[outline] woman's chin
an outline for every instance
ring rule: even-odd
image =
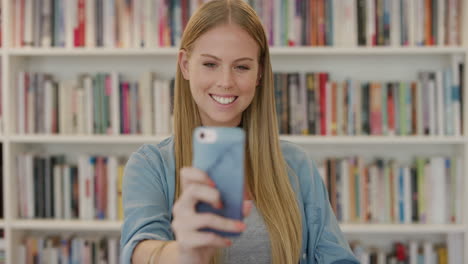
[[[213,116],[209,122],[211,125],[209,126],[216,126],[233,127],[238,126],[241,120],[241,117],[225,117],[227,116],[221,117],[217,116]]]

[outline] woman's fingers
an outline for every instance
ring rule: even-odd
[[[172,223],[172,228],[180,233],[189,233],[200,230],[206,228],[214,229],[214,230],[227,232],[238,233],[245,231],[247,227],[245,223],[241,221],[228,218],[224,217],[211,213],[193,213],[195,214],[175,215],[174,219]],[[207,232],[205,231],[199,231],[202,232]]]
[[[243,202],[243,206],[242,210],[243,214],[243,217],[246,217],[250,215],[251,210],[253,206],[253,202],[250,200],[244,200]]]
[[[210,179],[206,173],[198,169],[190,167],[181,169],[181,180],[182,194],[173,206],[173,216],[172,227],[176,235],[178,241],[184,241],[184,245],[188,248],[209,247],[221,248],[230,246],[230,240],[211,232],[201,231],[199,230],[206,228],[220,231],[238,233],[242,232],[246,229],[246,225],[241,221],[227,218],[211,213],[199,213],[194,210],[197,203],[202,202],[209,204],[215,208],[222,208],[220,193],[215,187],[214,182]],[[245,217],[249,215],[252,207],[252,201],[243,201],[242,212]]]
[[[182,218],[175,218],[172,224],[172,228],[177,231],[176,236],[179,241],[184,241],[185,246],[189,248],[205,247],[209,246],[214,247],[226,247],[230,246],[230,240],[211,232],[205,231],[199,231],[200,229],[207,228],[214,229],[220,231],[239,233],[245,231],[246,225],[240,221],[222,217],[211,213],[199,213],[191,216],[185,216]]]
[[[185,187],[186,187],[192,183],[195,183],[208,185],[215,188],[215,184],[204,171],[191,167],[185,167],[180,170],[181,180],[181,186],[183,191]]]
[[[195,209],[195,205],[199,202],[204,202],[209,204],[215,208],[222,208],[222,205],[219,191],[214,188],[201,184],[189,184],[185,189],[183,194],[180,198],[178,203],[174,205],[174,211],[176,212],[181,211],[189,213],[193,213]]]
[[[193,216],[192,215],[190,222],[186,223],[186,226],[181,228],[191,229],[198,230],[205,228],[209,228],[214,229],[220,231],[237,233],[242,232],[246,229],[246,225],[241,221],[223,217],[212,213],[199,213]]]

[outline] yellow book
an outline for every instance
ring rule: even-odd
[[[124,165],[119,165],[118,170],[117,189],[117,202],[118,216],[117,214],[118,220],[123,220],[124,218],[123,206],[122,201],[122,191],[123,183]]]
[[[446,264],[448,263],[447,252],[447,247],[444,245],[437,247],[436,252],[437,252],[438,262],[440,264]]]

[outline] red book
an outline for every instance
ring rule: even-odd
[[[123,84],[123,105],[122,109],[123,113],[123,121],[124,127],[123,125],[124,130],[123,133],[126,134],[130,134],[130,129],[129,110],[129,99],[130,101],[129,94],[129,84],[130,83],[126,82],[124,83]]]
[[[100,170],[101,164],[101,157],[97,156],[96,157],[95,161],[94,174],[93,180],[94,182],[94,191],[93,189],[94,195],[94,199],[93,204],[94,208],[93,213],[93,218],[98,219],[100,218],[100,207],[101,201],[100,201],[101,181],[101,174]]]
[[[432,0],[426,0],[424,4],[425,8],[425,16],[424,14],[425,19],[424,23],[425,31],[425,45],[431,46],[429,45],[434,45],[434,41],[432,33]]]
[[[85,4],[85,0],[78,0],[78,47],[82,47],[85,46]]]
[[[395,244],[395,254],[398,261],[403,261],[407,260],[407,252],[405,247],[401,242],[400,244],[399,242]]]
[[[159,13],[159,19],[158,23],[159,33],[159,46],[161,47],[168,46],[168,45],[170,41],[170,37],[169,30],[167,25],[168,17],[168,7],[166,1],[162,1],[161,6],[158,11]]]
[[[188,0],[181,0],[181,4],[182,22],[182,30],[184,31],[186,26],[188,22],[189,16],[190,16],[188,8]]]
[[[86,199],[90,199],[89,198],[91,195],[91,184],[90,180],[91,181],[89,177],[86,177],[85,182],[85,195]],[[85,210],[89,212],[88,209],[81,208],[81,210]],[[94,163],[90,162],[89,166],[93,166],[93,164]],[[78,186],[75,188],[78,189]],[[75,191],[78,192],[78,191],[79,190]],[[77,195],[78,197],[78,194]]]
[[[394,133],[395,131],[395,109],[394,100],[393,85],[390,85],[387,90],[388,94],[387,95],[387,103],[388,123],[388,130],[390,133],[390,131]]]
[[[77,10],[76,15],[77,15],[75,23],[76,23],[74,28],[73,31],[74,43],[74,47],[79,47],[80,45],[80,29],[79,25],[80,7],[80,2],[77,2],[76,5]]]
[[[102,216],[102,220],[108,217],[107,212],[107,189],[108,191],[107,182],[107,158],[103,157],[102,159],[101,174],[101,188],[100,192],[101,198],[100,197],[101,203],[101,208],[100,208]]]
[[[327,116],[326,109],[326,100],[327,96],[326,91],[326,85],[328,81],[328,74],[326,73],[319,73],[319,79],[320,107],[320,125],[321,135],[326,135],[327,128],[326,123],[326,114]]]

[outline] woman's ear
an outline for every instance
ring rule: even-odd
[[[185,80],[189,80],[189,65],[188,54],[186,50],[182,49],[179,51],[178,58],[178,63],[181,70],[183,76]]]

